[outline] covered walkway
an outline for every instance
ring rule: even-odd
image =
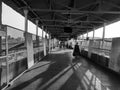
[[[38,63],[31,68],[27,70],[24,74],[13,83],[14,84],[5,90],[119,90],[120,88],[120,78],[118,78],[116,74],[111,71],[108,70],[97,65],[82,57],[81,57],[77,60],[72,57],[72,50],[67,49],[63,50],[61,50],[57,48],[48,55],[45,57]]]

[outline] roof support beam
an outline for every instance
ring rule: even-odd
[[[67,23],[69,21],[65,20],[61,20],[49,19],[40,19],[40,21],[41,21],[54,22],[66,22]],[[103,23],[105,22],[97,21],[85,21],[79,20],[77,21],[71,21],[74,23],[84,22],[85,23]]]
[[[68,18],[60,14],[55,13],[55,15],[60,17],[64,19],[68,19]]]
[[[120,11],[84,11],[70,10],[57,10],[53,9],[55,10],[51,9],[53,10],[47,9],[32,9],[32,11],[45,12],[58,12],[64,14],[75,14],[79,15],[80,13],[80,15],[85,13],[90,14],[120,14]]]
[[[89,14],[89,15],[97,18],[105,22],[107,22],[109,21],[104,18],[102,18],[99,16],[91,14]]]
[[[84,26],[74,25],[76,26],[70,26],[74,28],[74,27],[77,28],[94,28],[89,26]],[[66,26],[60,25],[45,25],[43,26],[50,27],[64,27]]]
[[[60,31],[65,30],[61,28],[59,29],[58,29],[51,27],[46,28],[51,31],[56,31],[54,32],[58,31],[62,30]],[[83,29],[82,30],[79,26],[78,28],[72,30],[81,31],[87,31]]]
[[[120,6],[116,4],[115,4],[112,2],[103,1],[103,3],[105,3],[113,7],[115,7],[119,9],[120,9]]]
[[[92,5],[98,4],[100,2],[96,1],[98,2],[93,2],[83,6],[84,7],[78,8],[76,9],[80,10],[83,9]]]

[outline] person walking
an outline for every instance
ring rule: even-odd
[[[75,58],[79,58],[80,54],[80,51],[79,46],[77,41],[74,47],[73,54],[73,55]]]

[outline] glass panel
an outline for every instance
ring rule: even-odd
[[[9,54],[15,52],[20,51],[25,49],[25,47],[24,42],[25,44],[24,32],[22,31],[8,26],[7,28],[8,42]]]
[[[1,88],[4,88],[7,84],[7,73],[6,60],[6,56],[4,57],[5,56],[1,57],[0,58],[0,82]]]
[[[36,35],[33,35],[33,39],[34,53],[34,61],[36,62],[40,60],[43,56],[43,47],[42,38],[41,37],[37,37],[38,39],[37,41],[36,39]],[[39,44],[39,45],[38,46],[38,44]]]
[[[44,55],[44,50],[42,37],[39,37],[39,61]]]
[[[102,40],[95,40],[92,45],[92,52],[95,53],[102,55],[110,56],[109,55],[111,50],[112,40],[113,39],[105,39],[105,41],[103,43]]]
[[[9,79],[10,81],[17,77],[17,76],[27,69],[27,55],[25,42],[24,31],[8,26],[7,27],[8,42],[8,52],[9,50],[8,54],[9,68]]]
[[[7,71],[6,58],[6,37],[3,35],[2,34],[4,33],[6,33],[4,30],[3,33],[2,33],[2,30],[0,33],[1,33],[2,37],[1,35],[1,41],[0,39],[1,43],[0,46],[1,44],[0,57],[0,87],[3,88],[7,85]]]
[[[0,56],[5,56],[6,54],[6,38],[5,37],[1,37],[1,47],[2,49],[0,53]]]
[[[37,46],[36,35],[32,35],[33,43],[34,56],[34,62],[38,61],[37,60],[37,55],[36,57],[37,51]]]

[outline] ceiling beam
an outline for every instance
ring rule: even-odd
[[[68,18],[58,13],[54,13],[57,14],[55,15],[64,19],[68,19]]]
[[[51,31],[56,31],[54,32],[59,31],[63,31],[65,29],[57,28],[58,29],[49,27],[47,29]],[[85,29],[77,28],[75,29],[72,30],[74,31],[87,31]],[[88,31],[89,31],[89,30],[88,29]]]
[[[64,14],[74,14],[79,15],[80,13],[80,15],[84,13],[91,14],[120,14],[120,11],[85,11],[71,10],[57,10],[53,9],[55,10],[51,9],[53,10],[49,9],[32,9],[32,11],[43,12],[58,12]]]
[[[40,21],[55,22],[64,22],[68,23],[70,21],[66,20],[61,20],[49,19],[40,19]],[[80,20],[74,21],[71,20],[72,23],[77,23],[81,22],[88,23],[105,23],[101,21],[91,21],[87,20],[89,21],[84,21]],[[33,19],[35,19],[34,17]]]
[[[95,2],[93,2],[85,5],[82,7],[76,9],[80,10],[86,8],[92,5],[98,4],[100,2],[97,1]]]
[[[107,4],[113,7],[115,7],[119,9],[120,9],[120,6],[116,4],[112,3],[114,2],[103,1],[103,3]]]
[[[36,17],[40,19],[40,16],[37,15],[28,4],[25,0],[21,0],[26,6],[18,9],[27,9],[31,11]],[[44,24],[43,21],[42,24]]]
[[[72,27],[72,28],[94,28],[89,26],[79,26],[80,25],[70,26],[70,27]],[[62,25],[42,25],[46,27],[67,27]],[[69,27],[69,26],[68,27]]]
[[[104,18],[101,18],[101,17],[93,14],[89,14],[89,16],[92,16],[105,22],[109,22],[110,21]]]

